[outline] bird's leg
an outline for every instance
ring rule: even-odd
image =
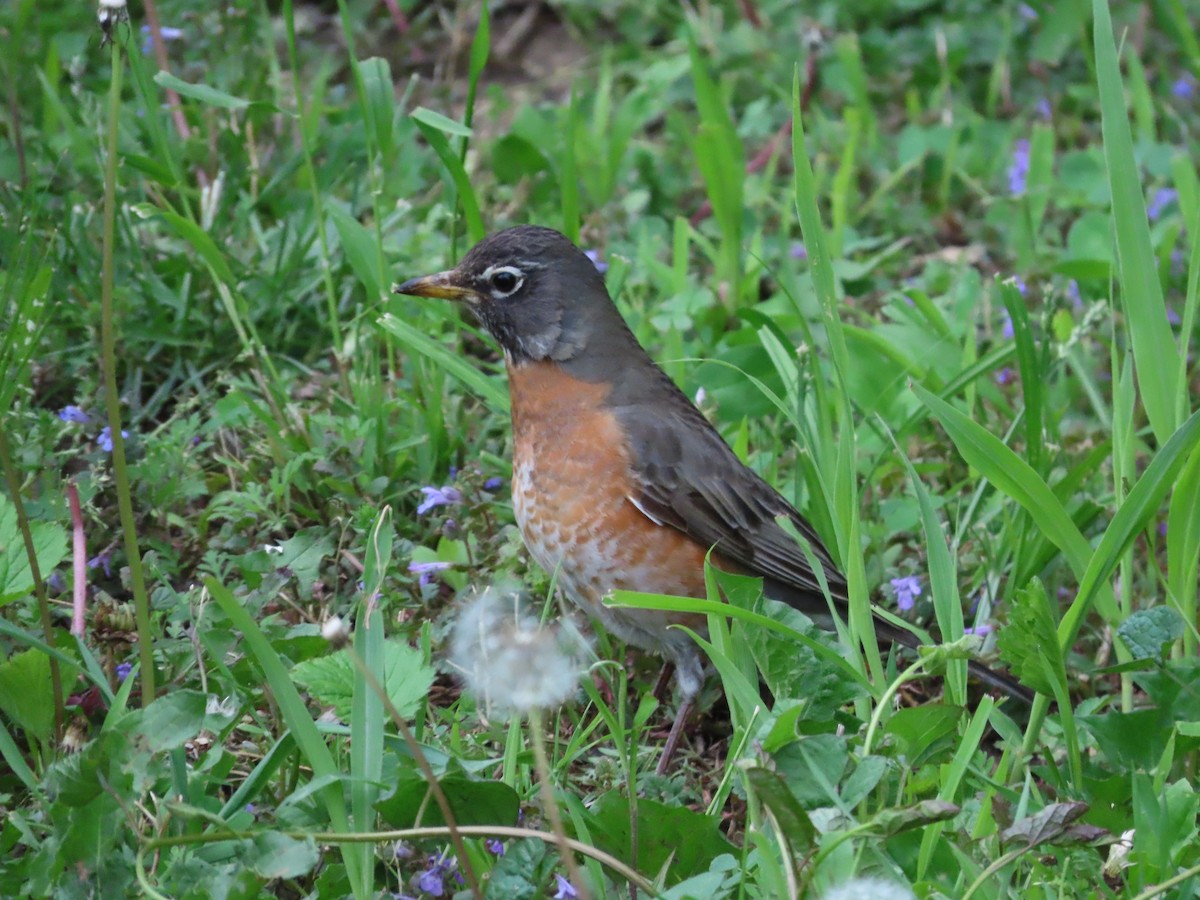
[[[665,662],[652,691],[652,696],[661,703],[666,699],[672,677],[675,671],[675,666],[672,661],[668,660]]]
[[[666,774],[687,722],[695,706],[696,694],[682,696],[680,705],[662,751],[660,759],[656,769],[656,774],[660,776]]]

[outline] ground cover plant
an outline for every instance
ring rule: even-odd
[[[1193,896],[1199,884],[1197,562],[1200,557],[1200,369],[1195,361],[1200,213],[1194,134],[1200,119],[1200,49],[1189,4],[924,2],[535,3],[439,5],[409,2],[72,4],[16,0],[0,9],[5,102],[0,117],[0,468],[0,894],[6,896],[839,897]],[[574,619],[524,549],[511,517],[508,400],[496,347],[453,307],[391,294],[392,282],[449,267],[488,230],[528,222],[558,228],[590,252],[633,331],[750,465],[805,512],[850,577],[851,614],[835,638],[761,596],[755,580],[711,572],[707,599],[619,595],[611,602],[708,612],[706,710],[667,776],[653,772],[675,702],[651,696],[656,664]],[[966,677],[969,656],[1007,669],[1037,695],[1030,707],[984,694]],[[919,657],[878,648],[868,621],[872,607],[928,638]]]

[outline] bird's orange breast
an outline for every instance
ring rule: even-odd
[[[627,639],[647,649],[660,649],[662,629],[679,619],[664,613],[641,614],[634,620],[602,606],[600,598],[617,589],[687,596],[704,596],[703,561],[707,550],[675,529],[655,524],[634,505],[637,492],[628,440],[612,410],[607,407],[608,385],[574,379],[553,362],[533,362],[509,366],[514,448],[512,489],[515,515],[528,549],[537,562],[556,577],[566,596]]]

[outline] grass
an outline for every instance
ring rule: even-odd
[[[170,73],[160,72],[135,20],[103,47],[91,9],[17,2],[0,11],[6,99],[0,148],[0,466],[0,646],[0,895],[564,896],[821,897],[850,878],[878,878],[923,897],[1190,896],[1200,883],[1197,568],[1200,551],[1200,381],[1195,354],[1200,271],[1200,195],[1194,134],[1200,122],[1200,56],[1183,3],[887,6],[849,2],[805,20],[790,4],[558,4],[536,16],[342,0],[334,6],[157,3]],[[612,602],[707,613],[708,711],[671,774],[652,774],[673,705],[650,696],[652,663],[595,632],[576,699],[495,716],[490,694],[527,683],[533,665],[496,675],[489,697],[462,691],[449,649],[472,598],[489,585],[528,604],[522,620],[571,629],[547,574],[527,558],[511,516],[508,398],[494,346],[453,309],[389,293],[392,281],[447,268],[486,231],[526,221],[561,228],[608,265],[606,280],[632,329],[749,463],[804,511],[848,573],[852,609],[834,637],[762,598],[754,580],[712,571],[706,599],[621,595]],[[1038,693],[1031,709],[983,695],[966,679],[966,658],[982,655]],[[915,660],[875,643],[873,609],[935,641]],[[898,580],[921,591],[900,610]]]

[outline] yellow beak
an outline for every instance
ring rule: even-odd
[[[412,279],[393,286],[394,293],[472,303],[479,303],[480,297],[476,291],[459,283],[455,269]]]

